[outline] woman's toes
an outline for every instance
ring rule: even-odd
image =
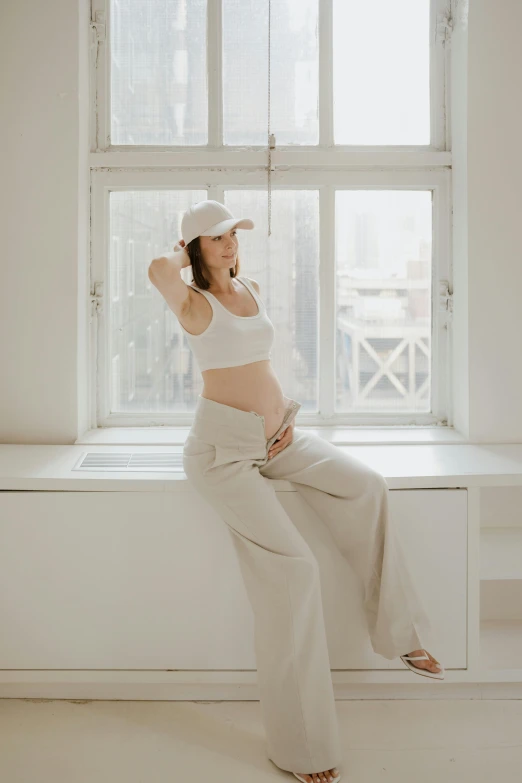
[[[317,773],[313,773],[310,775],[303,773],[297,773],[308,783],[328,783],[333,780],[339,775],[338,769],[334,768],[325,772]]]
[[[414,665],[418,668],[424,668],[436,673],[441,671],[440,665],[427,650],[418,650],[408,654],[410,655],[408,656],[415,657],[425,654],[428,656],[429,660],[422,660],[412,661],[413,665]]]
[[[429,652],[426,651],[430,659],[430,670],[434,672],[437,672],[441,670],[441,666],[440,665]]]

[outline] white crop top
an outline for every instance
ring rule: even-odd
[[[197,335],[191,334],[180,324],[187,337],[188,343],[201,371],[206,370],[239,366],[262,360],[270,359],[275,332],[273,325],[268,316],[263,302],[253,287],[245,277],[236,277],[252,295],[258,306],[258,314],[251,316],[239,316],[230,312],[213,294],[190,283],[193,289],[203,294],[209,302],[213,311],[212,319],[205,331]]]

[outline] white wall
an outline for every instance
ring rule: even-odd
[[[0,71],[3,75],[2,103],[2,211],[1,316],[0,363],[3,381],[0,387],[0,441],[4,443],[73,444],[78,434],[79,407],[85,408],[85,380],[78,366],[78,323],[86,321],[79,308],[79,270],[83,281],[88,258],[87,238],[89,185],[87,128],[86,71],[79,80],[79,58],[86,59],[89,13],[88,0],[45,0],[7,0],[2,5],[2,45],[0,49]],[[82,309],[86,293],[81,291]]]
[[[88,427],[86,365],[84,357],[88,268],[88,38],[89,0],[5,0],[3,7],[4,36],[0,54],[0,68],[4,76],[2,102],[3,154],[3,255],[0,281],[2,322],[0,358],[4,381],[0,387],[0,443],[70,444]],[[469,29],[465,30],[464,0],[457,3],[461,19],[452,40],[453,69],[452,108],[454,123],[454,326],[455,332],[454,373],[455,425],[475,441],[522,442],[520,340],[522,333],[522,206],[521,197],[522,169],[522,100],[520,96],[522,5],[518,0],[473,0],[469,13]],[[466,83],[470,92],[467,106],[464,98]]]
[[[522,442],[522,177],[522,47],[519,39],[522,26],[522,3],[518,0],[473,0],[470,4],[468,52],[468,248],[469,362],[469,407],[470,437],[478,441]]]

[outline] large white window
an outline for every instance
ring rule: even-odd
[[[252,217],[256,229],[238,233],[241,273],[257,280],[276,332],[272,355],[274,368],[286,394],[301,401],[300,422],[312,424],[451,424],[450,396],[451,318],[451,169],[448,79],[451,18],[448,0],[174,0],[92,0],[91,247],[93,426],[189,424],[203,381],[178,321],[147,277],[149,262],[178,242],[182,215],[191,203],[208,198],[224,202],[238,217]],[[275,141],[268,189],[268,115]],[[189,267],[181,272],[187,284],[193,278]]]

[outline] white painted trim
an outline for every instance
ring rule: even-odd
[[[329,186],[360,189],[439,189],[449,184],[449,172],[447,167],[419,169],[412,167],[408,169],[393,171],[379,168],[367,169],[338,170],[334,168],[325,171],[303,167],[294,167],[284,170],[280,169],[273,172],[272,178],[275,184],[284,189],[291,187],[307,189],[312,188],[316,189]],[[110,184],[112,189],[126,190],[135,188],[164,189],[180,188],[235,187],[251,187],[263,190],[266,185],[266,170],[254,171],[240,167],[233,169],[213,170],[209,171],[204,168],[166,169],[155,171],[130,168],[98,169],[93,171],[93,181]]]
[[[445,37],[440,34],[441,20],[448,20],[451,14],[450,0],[432,0],[430,10],[430,39],[431,43],[430,56],[431,140],[433,146],[441,150],[451,150],[450,101],[450,53],[451,37],[446,29]]]
[[[279,146],[271,152],[272,166],[278,167],[289,166],[322,171],[329,168],[336,170],[365,167],[369,168],[404,169],[441,168],[452,166],[452,152],[438,150],[430,146],[392,147],[386,146],[366,147],[337,145],[330,149],[302,145],[298,147]],[[164,170],[168,168],[202,170],[219,167],[225,169],[238,168],[267,170],[267,148],[256,146],[206,148],[202,146],[182,147],[135,147],[130,152],[128,147],[113,146],[109,152],[90,152],[90,166],[94,169],[104,168],[137,169],[143,168]]]
[[[222,59],[222,2],[211,2],[207,1],[207,61],[206,66],[208,89],[208,146],[217,148],[222,146],[223,132],[223,100]]]
[[[224,700],[259,701],[256,671],[142,671],[79,671],[3,670],[0,674],[0,698],[87,699],[100,699],[172,701]],[[416,682],[420,677],[405,668],[405,672],[392,670],[356,671],[331,671],[335,701],[358,699],[522,699],[522,669],[486,672],[482,672],[478,680],[464,670],[445,670],[445,681]]]
[[[257,683],[257,672],[215,671],[182,671],[178,672],[132,671],[45,671],[25,669],[21,670],[3,670],[0,674],[0,699],[90,699],[148,701],[259,701],[259,689]],[[479,679],[462,669],[446,670],[444,681],[435,685],[430,680],[427,684],[413,681],[422,679],[406,669],[402,672],[389,669],[364,672],[334,669],[331,674],[335,701],[381,699],[522,699],[522,669],[482,672]]]
[[[335,390],[336,308],[332,304],[335,300],[336,289],[335,262],[335,189],[331,186],[324,186],[319,189],[319,233],[320,257],[318,274],[319,278],[319,301],[318,326],[320,338],[318,342],[318,360],[317,364],[318,376],[317,381],[319,418],[325,424],[335,420],[334,412],[335,406]]]
[[[333,0],[319,0],[318,32],[319,56],[318,64],[319,72],[318,76],[319,90],[319,148],[329,148],[334,146],[334,134],[333,127],[334,123],[333,100]],[[278,163],[277,157],[273,151],[272,162]]]
[[[91,46],[91,62],[95,77],[91,97],[91,114],[94,118],[91,128],[90,150],[106,150],[110,144],[109,130],[110,108],[110,64],[108,54],[110,50],[110,0],[91,0],[91,23],[100,23],[98,39],[98,44],[95,43],[96,35],[92,31]]]

